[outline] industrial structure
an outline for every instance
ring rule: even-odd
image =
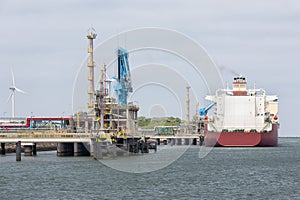
[[[57,156],[73,156],[93,155],[95,159],[102,159],[106,157],[114,157],[118,155],[129,155],[133,153],[148,153],[150,148],[156,150],[159,143],[175,145],[205,144],[207,146],[276,146],[278,141],[278,97],[267,95],[263,89],[247,89],[246,78],[235,76],[232,89],[220,89],[216,91],[216,95],[205,97],[213,103],[198,110],[199,114],[190,119],[190,86],[186,86],[186,122],[178,126],[156,126],[150,134],[146,135],[144,130],[138,131],[137,124],[139,107],[132,102],[127,101],[129,94],[133,91],[128,51],[122,47],[116,48],[117,68],[117,75],[111,79],[107,76],[107,68],[105,64],[101,66],[97,84],[95,88],[95,68],[93,43],[97,36],[95,31],[92,27],[88,33],[88,55],[87,68],[88,72],[87,103],[87,108],[74,114],[70,117],[38,117],[14,118],[14,91],[24,92],[16,87],[13,79],[13,84],[11,88],[12,110],[13,118],[0,118],[0,132],[1,154],[5,155],[5,143],[16,143],[16,160],[21,161],[21,146],[24,146],[26,156],[36,155],[36,143],[57,142]],[[214,108],[212,117],[208,117],[208,112]],[[113,87],[115,96],[110,92]],[[112,88],[112,79],[116,82]]]
[[[190,86],[186,86],[186,124],[189,125],[190,123],[190,98],[189,91],[191,87]]]
[[[88,65],[88,77],[89,87],[87,92],[88,94],[88,113],[90,114],[94,114],[93,111],[94,105],[93,107],[94,93],[94,66],[95,68],[93,57],[93,40],[96,39],[97,35],[94,29],[92,28],[91,28],[87,35],[88,41],[88,49],[89,57],[87,67]]]
[[[116,146],[123,151],[136,153],[140,151],[147,152],[151,144],[141,140],[141,135],[139,135],[136,127],[139,107],[131,102],[128,102],[128,94],[133,91],[131,80],[130,68],[128,59],[129,55],[128,51],[120,47],[116,50],[117,62],[117,77],[114,77],[116,83],[113,88],[116,93],[117,98],[114,98],[112,94],[110,94],[111,84],[111,80],[107,80],[106,65],[101,66],[98,88],[94,89],[94,66],[95,66],[93,58],[93,41],[96,37],[96,32],[92,29],[93,31],[89,32],[87,37],[89,41],[88,48],[89,57],[88,62],[89,75],[88,76],[89,85],[88,90],[88,111],[84,117],[84,112],[83,112],[74,116],[73,120],[76,125],[76,130],[85,130],[86,134],[88,132],[93,134],[95,138],[95,143],[96,147],[105,146]],[[96,151],[103,149],[104,148],[96,148]]]

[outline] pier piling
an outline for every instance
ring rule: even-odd
[[[34,143],[32,147],[32,155],[35,156],[37,155],[37,150],[36,145],[38,144]]]
[[[195,137],[192,142],[192,145],[197,145],[197,139]]]
[[[5,155],[6,153],[5,147],[5,143],[1,143],[1,155]]]
[[[73,156],[74,152],[74,143],[58,143],[57,146],[57,156]]]
[[[21,143],[19,140],[16,144],[16,161],[21,161]]]
[[[88,150],[86,148],[84,144],[80,142],[81,143],[74,143],[74,156],[89,156],[90,154]]]

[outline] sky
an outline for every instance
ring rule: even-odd
[[[300,136],[300,129],[298,125],[298,115],[300,111],[298,104],[300,97],[298,90],[300,85],[299,72],[300,54],[300,2],[295,0],[255,0],[251,1],[229,0],[225,1],[219,0],[204,1],[200,0],[174,1],[169,0],[161,1],[157,0],[149,1],[132,0],[126,1],[59,0],[45,1],[0,0],[0,92],[0,116],[11,116],[11,105],[7,100],[10,94],[9,88],[12,82],[11,69],[13,70],[17,87],[29,93],[28,95],[16,93],[16,116],[72,115],[72,94],[74,81],[80,66],[87,55],[87,43],[86,36],[88,28],[93,26],[98,34],[95,44],[99,44],[110,37],[123,31],[144,27],[157,27],[175,30],[188,36],[205,48],[209,55],[218,66],[222,66],[221,71],[224,81],[230,83],[234,72],[245,75],[250,85],[256,83],[257,87],[264,88],[268,94],[275,94],[279,96],[279,106],[280,136]]]

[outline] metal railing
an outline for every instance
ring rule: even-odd
[[[24,132],[6,133],[0,133],[0,139],[9,138],[30,138],[30,139],[35,138],[91,138],[93,134],[89,133],[75,133],[57,132],[49,131],[45,131],[43,132]]]

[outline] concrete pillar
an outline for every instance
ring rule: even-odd
[[[34,143],[33,142],[32,151],[33,156],[36,156],[37,154],[37,150],[36,145],[38,144]]]
[[[81,143],[82,142],[78,143],[74,143],[74,156],[90,156],[90,154],[88,150],[86,148],[84,144],[85,143]]]
[[[108,153],[108,148],[110,144],[111,143],[105,142],[101,142],[100,145],[101,149],[100,147],[102,156],[108,156],[109,152]]]
[[[113,159],[114,158],[117,156],[117,149],[116,145],[113,144],[110,148],[111,152],[110,153]]]
[[[100,160],[98,159],[103,159],[104,156],[108,156],[109,153],[115,153],[115,154],[117,153],[113,151],[112,148],[108,149],[108,143],[106,142],[99,142],[95,141],[94,146],[93,152],[94,150],[93,155],[94,159]],[[113,154],[112,156],[114,156]]]
[[[171,140],[171,145],[175,145],[175,140],[177,139],[173,138]]]
[[[21,143],[19,140],[16,144],[16,161],[21,161]]]
[[[99,146],[97,141],[96,143],[96,138],[92,138],[91,142],[92,141],[93,154],[92,154],[94,159],[97,160],[99,159],[99,155],[98,150],[99,152]]]
[[[103,159],[103,149],[102,145],[104,145],[100,142],[96,142],[96,151],[97,159]]]
[[[5,155],[6,153],[5,147],[5,143],[1,143],[1,155]]]
[[[74,154],[74,143],[58,143],[57,146],[57,156],[73,156]]]
[[[91,138],[90,145],[90,156],[94,156],[95,143],[96,139],[97,138]]]
[[[98,142],[96,143],[97,149],[97,159],[103,159],[104,156],[108,156],[109,152],[108,146],[108,142]]]
[[[176,145],[181,145],[182,143],[182,139],[180,138],[176,138]]]
[[[190,139],[189,138],[185,138],[184,141],[184,145],[189,145],[190,141]]]
[[[24,156],[32,156],[32,145],[25,145],[24,148]]]

